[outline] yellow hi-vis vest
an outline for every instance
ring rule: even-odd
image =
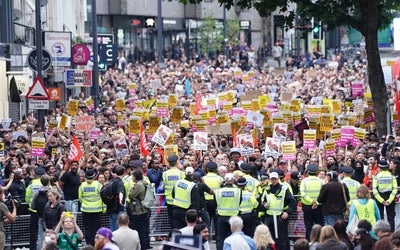
[[[206,185],[215,192],[216,192],[216,190],[220,188],[223,181],[223,178],[214,173],[208,173],[207,175],[203,177],[203,180]],[[207,193],[204,194],[205,200],[213,200],[214,198],[214,196]]]
[[[315,176],[310,176],[302,180],[302,181],[300,185],[301,203],[305,205],[312,205],[313,201],[317,201],[323,182],[321,179]]]
[[[102,184],[97,181],[94,180],[90,185],[87,181],[84,182],[80,185],[78,193],[79,199],[81,203],[81,211],[84,212],[89,213],[93,213],[102,212],[103,208],[103,203],[100,197],[100,192],[102,185]]]
[[[188,181],[184,179],[177,181],[175,185],[174,190],[175,197],[173,201],[173,205],[186,209],[190,208],[191,202],[191,192],[193,188],[196,184],[193,182]]]
[[[266,196],[267,203],[269,204],[269,207],[266,212],[269,215],[280,215],[283,213],[285,196],[287,188],[283,186],[282,187],[282,188],[278,195],[276,196],[275,194],[271,193],[267,193]]]
[[[172,196],[172,192],[173,188],[178,180],[185,178],[185,174],[182,171],[175,167],[172,168],[163,173],[163,177],[162,177],[165,187],[165,192],[166,200],[167,204],[172,205],[174,200]]]
[[[358,200],[355,200],[353,201],[356,209],[359,220],[363,220],[364,219],[371,223],[371,225],[375,225],[376,223],[374,207],[374,200],[370,199],[368,199],[368,201],[365,205],[361,204]]]
[[[257,202],[258,200],[261,205],[264,203],[265,198],[264,193],[266,189],[266,186],[260,186],[260,184],[257,188],[258,192],[256,198]],[[264,209],[259,209],[258,213],[258,217],[260,218],[265,215],[265,213]]]
[[[345,176],[341,182],[341,183],[346,184],[347,188],[348,188],[349,192],[350,199],[348,203],[351,205],[352,201],[357,199],[357,196],[356,196],[358,188],[360,187],[360,183],[358,181],[354,180],[349,177]]]
[[[240,202],[240,197],[241,191],[239,188],[235,187],[224,187],[219,189],[218,189],[215,195],[216,199],[217,207],[217,214],[221,216],[231,216],[238,215],[238,210]]]
[[[256,195],[257,189],[256,191],[258,184],[259,186],[259,181],[250,175],[249,174],[245,174],[243,177],[245,178],[247,182],[246,187],[246,189],[250,192],[254,194],[252,195]]]
[[[26,193],[25,200],[29,205],[29,210],[33,212],[37,212],[37,211],[31,208],[33,198],[35,193],[39,191],[39,189],[43,186],[41,183],[40,179],[33,179],[30,184],[26,189]]]
[[[252,193],[247,190],[242,190],[240,206],[239,204],[239,210],[241,214],[245,214],[250,213],[255,209],[257,208],[258,204],[258,202]]]
[[[396,179],[392,174],[391,172],[387,171],[384,171],[380,172],[375,176],[373,180],[372,187],[373,194],[377,202],[381,203],[385,202],[381,194],[390,192],[390,196],[387,200],[388,203],[390,203],[394,200],[395,196],[397,193],[397,183]]]

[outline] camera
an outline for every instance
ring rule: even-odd
[[[9,194],[4,198],[6,198],[4,203],[6,204],[10,212],[11,211],[13,210],[13,202],[17,208],[20,205],[21,201],[21,197],[19,196],[13,196],[10,194]]]

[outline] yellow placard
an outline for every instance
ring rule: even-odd
[[[176,94],[170,94],[168,97],[168,106],[171,107],[175,107],[177,105],[178,95]]]
[[[310,114],[321,114],[321,106],[315,105],[309,105],[307,108],[307,112]]]
[[[283,142],[282,142],[281,146],[282,150],[282,154],[288,155],[289,154],[295,154],[296,152],[296,146],[295,141],[285,141]]]
[[[258,99],[252,99],[251,103],[252,107],[252,111],[255,112],[259,111],[260,109],[260,100]]]
[[[335,129],[331,131],[331,139],[335,140],[339,140],[341,136],[341,130],[339,129]]]
[[[68,101],[68,111],[67,113],[72,116],[78,115],[77,114],[78,110],[79,102],[78,100],[72,100]]]
[[[234,101],[235,93],[234,91],[228,91],[227,94],[227,98],[228,96],[227,101],[234,103],[235,99]]]
[[[196,121],[196,129],[199,130],[205,130],[206,124],[207,126],[207,121],[205,120],[198,120],[200,121]]]
[[[231,121],[231,125],[232,133],[235,129],[236,131],[237,133],[239,129],[240,129],[241,125],[241,120],[233,120]]]
[[[156,107],[159,108],[168,108],[168,102],[163,100],[157,100]]]
[[[195,116],[196,114],[196,103],[192,103],[194,102],[190,103],[190,116]]]
[[[220,101],[228,101],[228,96],[227,92],[222,92],[224,93],[220,93],[219,92],[218,97]]]
[[[143,108],[143,101],[141,100],[136,100],[134,104],[134,107],[137,108]]]
[[[321,108],[321,113],[324,114],[328,114],[332,113],[331,110],[332,110],[331,105],[322,105]]]
[[[233,104],[230,102],[228,102],[224,104],[223,109],[225,111],[229,111],[233,109]]]
[[[141,118],[144,118],[144,109],[141,109],[137,108],[139,109],[134,109],[133,111],[133,115]]]
[[[269,126],[264,126],[264,139],[267,137],[272,137],[273,135],[273,126],[267,125]]]
[[[359,139],[365,139],[366,131],[365,129],[359,128],[355,128],[354,133],[354,138]]]
[[[229,121],[229,116],[227,115],[217,115],[216,120],[216,124],[221,124],[230,122]]]
[[[89,107],[94,104],[94,101],[92,97],[88,97],[84,102],[86,107]]]
[[[332,100],[332,109],[334,114],[340,114],[341,112],[341,108],[340,101],[338,100]]]
[[[207,110],[201,110],[200,112],[199,110],[199,115],[200,115],[202,120],[209,120],[210,118],[209,111]]]
[[[129,83],[128,85],[128,89],[131,90],[133,90],[137,88],[137,84],[135,83]]]
[[[268,104],[270,103],[270,96],[265,94],[266,95],[258,96],[258,98],[260,101],[260,107],[265,108],[267,105]]]
[[[327,151],[331,151],[335,150],[335,142],[332,140],[327,140],[325,144],[325,150]]]
[[[288,103],[282,103],[280,109],[280,111],[290,111],[290,104]]]
[[[180,123],[182,119],[184,109],[182,108],[184,107],[174,107],[172,110],[171,121],[175,123]]]
[[[207,106],[211,106],[212,107],[216,106],[216,99],[214,98],[209,98],[211,99],[207,99],[206,104],[207,102]]]
[[[45,139],[43,138],[33,137],[32,140],[31,144],[32,148],[45,148]]]
[[[148,109],[158,100],[155,99],[151,99],[153,100],[148,100],[143,102],[143,104],[144,108]]]
[[[58,128],[61,130],[64,130],[66,128],[68,121],[71,118],[66,114],[62,114],[59,124]]]
[[[181,127],[185,128],[189,128],[190,124],[189,126],[189,120],[185,120],[181,121]]]
[[[368,92],[364,93],[364,98],[367,99],[371,99],[372,97],[372,93],[371,92]]]
[[[242,106],[243,110],[251,110],[252,107],[251,102],[252,101],[242,101]]]
[[[164,159],[167,159],[169,156],[174,155],[178,155],[178,146],[176,145],[167,145],[165,146],[164,147]],[[168,161],[165,161],[165,164],[168,165],[169,165]]]
[[[332,115],[321,115],[320,122],[320,131],[327,132],[331,131],[333,129],[334,123],[334,116]]]
[[[116,110],[119,111],[124,111],[125,109],[125,100],[123,99],[117,99],[116,102]]]
[[[303,133],[303,139],[306,140],[316,140],[316,130],[314,129],[306,129],[308,130],[304,130]]]
[[[129,121],[129,133],[132,134],[139,134],[140,132],[140,118],[138,117],[131,117]]]

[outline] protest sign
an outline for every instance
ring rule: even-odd
[[[68,106],[67,104],[68,109],[67,111],[68,115],[74,116],[76,115],[78,111],[79,101],[77,100],[72,100],[68,101]]]
[[[138,117],[134,116],[129,119],[129,133],[132,134],[138,134],[140,133],[140,129],[141,123],[140,125],[141,119]]]
[[[250,111],[247,113],[246,122],[249,123],[253,123],[255,126],[260,127],[263,125],[264,115],[261,114],[256,112]]]
[[[167,101],[159,100],[158,100],[156,104],[156,114],[157,116],[166,117],[168,116],[168,103]]]
[[[193,134],[194,138],[193,145],[195,150],[207,150],[207,140],[208,136],[207,132],[194,132]]]
[[[285,141],[287,133],[288,125],[284,123],[283,123],[275,123],[273,126],[273,138],[279,139],[283,141],[284,139]]]
[[[165,160],[166,158],[167,160],[169,156],[175,155],[179,155],[178,152],[178,146],[176,145],[166,145],[164,148],[164,157],[165,164],[168,165],[169,165],[168,161]]]
[[[182,107],[173,107],[171,117],[171,121],[178,124],[179,123],[181,122],[184,110],[184,108]]]
[[[280,140],[275,138],[267,137],[266,140],[265,155],[267,156],[271,156],[275,158],[278,158],[280,155],[281,150],[280,144],[281,146],[281,142]]]
[[[282,143],[281,141],[282,155],[282,159],[285,160],[296,160],[296,146],[295,141],[283,141]]]
[[[316,130],[314,129],[308,129],[303,131],[303,148],[307,148],[312,149],[316,148]]]
[[[113,142],[115,151],[117,157],[119,157],[119,158],[129,154],[129,151],[127,143],[125,139],[123,138],[122,138],[115,141]]]
[[[32,145],[31,152],[31,156],[37,156],[39,157],[44,156],[45,150],[46,139],[42,137],[34,137],[32,138],[31,147]]]
[[[75,127],[76,131],[80,131],[82,132],[87,131],[91,131],[95,125],[95,120],[94,116],[85,115],[83,116],[76,116],[75,119]]]
[[[254,153],[254,144],[252,135],[246,134],[239,134],[237,137],[239,145],[240,150],[242,155],[245,156],[250,155]]]
[[[64,130],[65,128],[70,126],[71,121],[71,117],[66,114],[62,114],[61,118],[58,124],[58,128],[61,130]]]
[[[169,128],[164,125],[160,125],[158,129],[152,138],[152,141],[162,146],[166,145],[165,144],[172,132],[172,129]]]

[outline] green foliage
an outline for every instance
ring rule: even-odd
[[[228,42],[232,44],[233,45],[237,45],[239,44],[240,26],[238,18],[236,17],[235,19],[231,19],[226,21],[226,36],[228,40]]]
[[[219,50],[221,50],[223,41],[223,34],[222,29],[221,29],[217,27],[217,23],[215,19],[212,15],[210,15],[203,19],[202,19],[200,27],[199,27],[197,36],[198,38],[198,44],[202,53],[208,53],[206,54],[215,53]]]

